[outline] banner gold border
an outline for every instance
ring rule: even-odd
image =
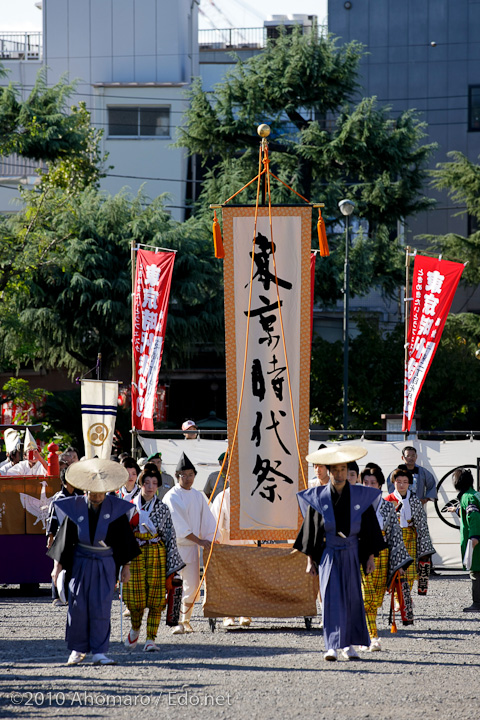
[[[300,455],[306,481],[308,469],[305,457],[308,452],[309,430],[309,409],[311,338],[311,276],[310,271],[312,207],[288,206],[286,207],[272,207],[272,217],[301,217],[301,286],[300,291],[302,300],[299,335],[293,339],[286,337],[287,357],[290,342],[299,343],[300,354],[299,417],[297,423]],[[237,388],[236,357],[238,343],[244,344],[246,337],[237,337],[234,301],[235,279],[233,233],[233,217],[252,217],[252,242],[254,225],[255,207],[250,207],[226,207],[222,208],[224,246],[225,250],[224,271],[225,331],[226,355],[227,417],[229,445],[233,442],[241,388]],[[238,443],[236,443],[230,463],[231,512],[230,525],[230,539],[257,540],[290,540],[296,535],[296,531],[275,529],[267,530],[243,530],[239,528],[240,500]],[[258,217],[268,217],[269,213],[268,207],[259,207]],[[303,490],[302,473],[299,465],[299,490]],[[299,511],[297,529],[301,522],[301,515]],[[238,434],[245,431],[239,424]]]

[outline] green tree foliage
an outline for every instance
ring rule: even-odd
[[[50,88],[46,83],[43,69],[38,75],[34,88],[25,101],[19,100],[19,90],[11,84],[0,89],[0,156],[15,153],[34,160],[41,160],[45,163],[38,189],[33,193],[19,189],[27,210],[16,215],[0,216],[0,291],[3,301],[11,293],[25,294],[25,279],[40,268],[48,268],[64,238],[52,230],[53,217],[46,220],[48,214],[63,213],[76,193],[87,187],[96,186],[103,175],[103,161],[99,149],[99,142],[102,132],[91,127],[90,116],[84,103],[68,108],[68,100],[75,87],[63,79]],[[9,317],[8,326],[15,325],[15,317]],[[56,192],[59,188],[63,190],[63,195]],[[10,293],[6,291],[10,284]]]
[[[435,188],[446,191],[453,201],[459,205],[458,216],[467,213],[472,216],[480,228],[480,165],[471,161],[460,152],[455,151],[448,154],[453,159],[449,162],[438,164],[436,170],[432,171],[433,179],[432,183]],[[473,286],[480,284],[480,231],[475,231],[467,237],[452,233],[442,236],[428,236],[434,250],[443,254],[446,259],[459,262],[469,262],[462,275],[462,283]]]
[[[391,332],[383,333],[375,319],[360,316],[356,318],[358,333],[350,342],[349,355],[349,423],[351,427],[357,429],[381,427],[381,413],[399,413],[402,409],[403,387],[403,328],[399,325]],[[343,343],[339,341],[332,343],[316,338],[312,354],[311,381],[311,419],[314,423],[336,429],[343,427],[343,403],[342,399],[343,369]]]
[[[258,123],[267,122],[271,128],[269,146],[272,171],[308,199],[326,203],[326,216],[332,255],[317,265],[316,300],[327,304],[341,297],[343,249],[337,204],[342,197],[351,197],[357,204],[355,216],[361,219],[364,230],[358,239],[355,262],[351,265],[351,293],[367,293],[374,284],[390,295],[401,281],[403,263],[396,240],[397,221],[427,208],[431,203],[423,195],[424,167],[433,146],[423,145],[424,127],[412,111],[401,113],[394,118],[389,108],[380,108],[374,98],[365,98],[354,106],[352,99],[357,88],[357,70],[362,48],[356,42],[339,47],[334,39],[313,34],[282,35],[268,45],[264,52],[244,62],[239,61],[212,93],[203,90],[199,80],[195,83],[190,94],[191,104],[177,144],[199,157],[205,167],[205,184],[199,201],[205,209],[209,203],[224,201],[258,172]],[[299,200],[283,186],[273,181],[272,198],[273,203],[295,203]],[[233,202],[255,202],[256,187],[252,186]]]
[[[421,417],[421,428],[427,430],[471,430],[480,427],[480,361],[475,354],[480,333],[480,317],[472,314],[461,314],[448,317],[441,340],[418,400],[416,411]],[[400,324],[391,332],[383,333],[374,319],[359,316],[356,320],[359,334],[350,341],[349,364],[349,406],[350,426],[357,430],[382,427],[381,413],[401,414],[403,402],[404,344],[403,328]],[[343,346],[341,342],[329,343],[317,337],[313,353],[311,373],[311,421],[326,428],[339,429],[343,423],[342,386],[343,376]]]
[[[48,367],[64,367],[74,376],[95,366],[97,354],[101,352],[104,377],[131,348],[131,273],[130,256],[132,243],[172,248],[179,251],[175,265],[164,357],[166,365],[175,366],[182,362],[201,344],[220,347],[223,327],[221,296],[219,292],[221,265],[211,261],[211,248],[197,238],[207,235],[199,220],[178,227],[163,208],[163,197],[149,204],[142,194],[132,198],[124,192],[110,197],[90,188],[77,193],[74,203],[65,200],[65,192],[60,189],[39,197],[31,193],[26,213],[38,210],[35,232],[55,238],[46,262],[27,275],[16,287],[11,284],[8,299],[3,305],[3,321],[0,329],[4,361],[11,363],[32,362]],[[16,220],[22,225],[21,216]]]
[[[0,88],[0,156],[15,153],[27,158],[53,162],[75,154],[84,154],[88,148],[88,130],[80,114],[69,112],[67,102],[75,87],[64,78],[50,88],[46,82],[46,72],[43,68],[38,74],[35,84],[29,96],[24,100],[19,99],[19,91],[12,83]]]

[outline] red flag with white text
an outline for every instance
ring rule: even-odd
[[[416,255],[412,283],[412,295],[408,334],[408,357],[405,371],[404,388],[403,431],[410,431],[418,397],[438,346],[457,286],[464,268],[464,264],[424,256]]]
[[[153,417],[156,400],[156,392],[163,351],[172,275],[175,256],[175,252],[154,252],[139,249],[136,256],[136,272],[133,303],[133,340],[134,376],[132,380],[132,428],[144,430],[154,430]]]

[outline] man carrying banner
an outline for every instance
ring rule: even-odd
[[[330,482],[327,486],[311,488],[297,494],[304,521],[293,547],[308,556],[307,572],[313,575],[319,575],[321,596],[323,600],[322,611],[326,652],[323,659],[330,661],[337,661],[337,650],[341,648],[345,659],[358,660],[359,656],[352,645],[370,645],[361,588],[360,562],[367,575],[375,570],[374,557],[386,546],[372,505],[381,491],[359,485],[350,485],[347,481],[347,464],[364,456],[367,451],[361,447],[349,445],[318,450],[306,458],[308,462],[328,465],[330,474]]]
[[[105,495],[124,485],[128,478],[127,470],[117,463],[109,460],[93,459],[72,464],[67,470],[66,480],[73,487],[86,492],[86,496],[74,496],[62,499],[55,503],[57,515],[62,525],[48,554],[55,562],[51,577],[56,582],[62,569],[66,570],[66,585],[68,584],[69,604],[66,633],[67,646],[71,652],[67,664],[75,665],[83,661],[88,652],[93,653],[93,665],[111,665],[116,663],[104,654],[109,648],[111,606],[116,580],[122,565],[121,582],[128,582],[130,575],[129,562],[139,555],[140,551],[127,517],[133,505],[113,495]]]

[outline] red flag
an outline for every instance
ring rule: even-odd
[[[157,385],[162,356],[167,319],[169,299],[175,252],[155,252],[138,250],[137,255],[133,311],[133,342],[134,376],[132,382],[132,428],[146,430],[153,430],[153,415],[155,406]]]
[[[408,333],[408,361],[405,369],[404,390],[403,431],[409,431],[414,416],[417,400],[439,343],[457,286],[464,268],[464,264],[417,255],[415,259],[412,286],[412,300]]]

